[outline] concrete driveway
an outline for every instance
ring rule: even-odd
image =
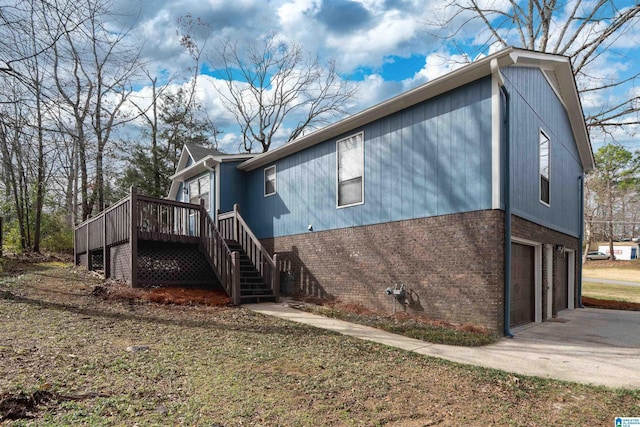
[[[514,339],[505,338],[492,345],[481,347],[462,347],[432,344],[364,326],[311,314],[290,307],[285,303],[270,304],[251,304],[244,307],[260,313],[302,323],[429,356],[433,356],[461,363],[497,369],[513,373],[621,388],[640,388],[640,312],[594,309],[588,308],[562,311],[555,321],[529,325],[514,330]]]

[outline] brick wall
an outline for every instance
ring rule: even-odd
[[[385,289],[402,283],[406,286],[408,304],[397,305],[397,310],[458,323],[470,323],[483,326],[493,331],[500,331],[503,306],[503,212],[488,210],[327,231],[317,232],[267,239],[262,243],[272,252],[278,253],[285,261],[290,274],[283,275],[282,286],[283,293],[293,294],[300,293],[323,298],[355,303],[390,313],[393,309],[393,298],[386,295]]]

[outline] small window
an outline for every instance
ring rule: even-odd
[[[210,205],[210,184],[209,175],[205,175],[189,183],[189,202],[193,204],[200,204],[200,199],[204,199],[204,206],[207,211],[209,211]]]
[[[337,141],[337,201],[338,207],[343,207],[363,203],[363,195],[364,155],[363,132],[350,137]]]
[[[264,169],[264,196],[268,196],[276,194],[276,167],[275,165]]]
[[[539,149],[539,161],[540,183],[540,201],[548,206],[550,202],[550,139],[542,132],[540,132]]]

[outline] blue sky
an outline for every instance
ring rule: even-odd
[[[450,17],[453,11],[442,7],[444,2],[433,0],[202,0],[115,0],[114,11],[118,11],[119,21],[112,23],[117,26],[134,26],[131,36],[144,41],[143,55],[156,74],[175,74],[179,76],[171,82],[176,87],[186,78],[189,59],[180,46],[176,31],[178,18],[188,13],[208,24],[198,27],[200,41],[206,40],[204,59],[212,58],[210,51],[225,38],[232,38],[242,43],[258,39],[275,30],[284,41],[299,43],[304,50],[325,60],[335,59],[343,77],[358,86],[358,92],[349,109],[354,113],[428,81],[488,51],[480,45],[489,37],[481,23],[472,23],[457,31],[455,37],[447,40],[440,37],[448,31],[435,24],[438,18]],[[620,79],[638,72],[640,67],[636,58],[640,58],[640,25],[635,25],[619,37],[614,44],[594,62],[590,74],[596,78]],[[229,152],[237,151],[239,136],[232,118],[223,108],[213,87],[216,79],[206,74],[199,79],[198,98],[218,125],[224,130],[221,147]],[[617,100],[637,96],[640,92],[631,81],[625,88],[587,96],[583,100],[583,106],[590,111],[596,111]],[[592,133],[593,144],[596,149],[606,140],[615,140],[630,148],[640,148],[634,126],[613,130],[611,137]],[[484,0],[495,8],[505,7],[507,0]],[[150,92],[142,80],[139,94],[142,98]],[[616,7],[625,7],[633,2],[611,2]],[[555,20],[561,25],[564,14],[560,13]],[[465,16],[459,16],[457,22],[462,22]],[[574,3],[565,2],[568,8]]]

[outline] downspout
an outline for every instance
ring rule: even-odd
[[[504,164],[501,175],[504,183],[504,192],[503,196],[505,212],[504,225],[504,330],[505,337],[513,338],[513,334],[510,329],[510,319],[511,297],[510,293],[511,285],[511,265],[512,253],[511,242],[512,238],[511,203],[510,197],[511,193],[510,174],[510,124],[509,105],[510,97],[505,85],[503,77],[498,66],[497,59],[491,60],[491,67],[492,73],[497,81],[504,99],[504,116],[501,136],[504,135]]]
[[[580,217],[579,248],[579,259],[578,263],[580,266],[578,278],[578,308],[584,308],[582,301],[582,269],[584,234],[584,174],[579,177],[580,194],[579,213]]]

